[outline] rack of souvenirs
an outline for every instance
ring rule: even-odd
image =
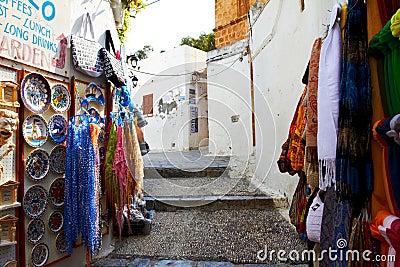
[[[290,126],[287,140],[282,146],[282,150],[278,163],[279,170],[293,175],[298,174],[299,182],[293,196],[289,213],[291,222],[296,228],[300,238],[317,252],[333,250],[339,255],[345,255],[349,251],[370,252],[369,256],[370,261],[352,259],[348,257],[331,259],[327,256],[321,258],[318,266],[372,266],[375,256],[383,256],[380,266],[400,266],[400,188],[398,168],[398,161],[400,157],[400,104],[400,81],[399,76],[400,56],[400,7],[386,1],[373,1],[380,9],[368,10],[365,1],[349,0],[347,4],[336,3],[332,10],[329,27],[324,37],[315,39],[307,68],[302,80],[305,85]],[[381,30],[377,29],[380,21],[384,25]]]

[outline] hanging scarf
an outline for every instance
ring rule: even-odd
[[[335,4],[331,12],[330,27],[326,38],[322,45],[321,50],[319,66],[318,95],[317,99],[318,125],[317,142],[319,166],[319,187],[324,190],[336,182],[335,173],[336,143],[337,145],[337,120],[339,112],[339,93],[341,64],[341,34],[340,27],[337,21],[337,17],[341,10],[340,4]]]
[[[370,72],[367,54],[367,25],[366,6],[363,1],[351,0],[348,5],[352,7],[348,12],[343,50],[342,73],[340,88],[339,113],[338,126],[337,149],[336,172],[338,180],[340,180],[339,189],[343,197],[352,194],[368,197],[367,192],[372,191],[373,183],[373,175],[371,157],[371,122],[372,114]]]
[[[122,233],[122,226],[124,203],[124,198],[127,186],[127,167],[125,157],[124,147],[123,140],[123,133],[122,126],[118,124],[117,129],[117,140],[114,159],[113,165],[113,169],[114,173],[118,180],[119,190],[119,206],[117,206],[117,211],[116,215],[119,228],[119,232],[120,238]]]
[[[80,117],[79,125],[75,125],[75,118],[73,117],[69,122],[67,141],[66,158],[65,187],[64,196],[65,200],[64,209],[64,232],[69,255],[72,253],[72,247],[80,234],[84,245],[90,248],[91,254],[100,248],[101,243],[99,211],[99,193],[98,182],[96,167],[96,162],[99,156],[95,150],[97,146],[97,139],[92,139],[92,134],[98,130],[96,126],[90,125],[88,117]]]
[[[128,186],[127,196],[131,196],[141,194],[143,187],[144,167],[137,136],[136,132],[136,128],[135,124],[131,121],[125,123],[123,128],[124,132],[124,139],[125,155],[126,163],[128,167],[130,175],[129,177],[133,178],[135,182],[135,186],[131,188]],[[129,183],[133,184],[133,180]]]
[[[319,38],[315,40],[313,46],[309,66],[308,78],[307,93],[307,115],[306,148],[306,165],[305,172],[306,170],[307,183],[314,187],[319,187],[318,172],[318,166],[317,143],[318,121],[317,101],[318,89],[318,81],[319,63],[322,40]]]
[[[287,172],[291,175],[297,174],[298,170],[294,169],[291,161],[292,153],[294,153],[292,146],[292,144],[293,138],[296,133],[296,129],[297,125],[298,122],[302,122],[299,119],[299,113],[305,113],[299,110],[301,109],[305,109],[302,106],[306,93],[306,87],[303,91],[302,96],[301,96],[296,108],[289,130],[288,138],[282,146],[281,148],[282,148],[281,154],[278,161],[277,162],[279,170],[283,173]],[[299,147],[302,144],[298,144]],[[304,118],[303,116],[303,120],[304,122]]]
[[[383,149],[383,154],[385,165],[386,173],[385,177],[386,181],[385,182],[388,186],[386,194],[387,196],[386,198],[389,205],[393,210],[395,215],[400,215],[400,174],[400,168],[399,164],[400,158],[400,145],[396,143],[395,139],[387,134],[392,130],[390,126],[390,122],[392,121],[392,118],[381,120],[375,129],[376,133],[374,136],[381,145]]]
[[[304,166],[305,144],[304,135],[306,123],[306,107],[303,103],[307,92],[307,88],[305,87],[299,103],[300,103],[297,112],[297,118],[295,124],[294,131],[292,131],[290,147],[288,153],[292,168],[294,171],[299,172],[303,170]]]

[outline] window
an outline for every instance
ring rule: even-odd
[[[240,17],[248,13],[249,9],[250,9],[249,4],[249,0],[237,0],[238,13],[238,17]]]
[[[144,95],[143,98],[142,109],[143,107],[143,115],[152,116],[153,114],[153,94],[147,94],[149,95]]]

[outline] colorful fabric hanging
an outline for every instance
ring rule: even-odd
[[[124,148],[123,139],[123,133],[122,126],[118,124],[117,129],[117,140],[113,165],[113,169],[114,173],[118,180],[119,190],[119,205],[115,208],[117,208],[116,216],[119,229],[119,233],[121,237],[122,231],[124,203],[125,193],[127,189],[127,171],[128,169],[126,164]]]
[[[68,253],[71,254],[73,245],[80,235],[83,242],[90,250],[93,253],[100,248],[101,242],[99,200],[99,183],[97,167],[98,161],[98,153],[95,149],[97,146],[97,137],[91,138],[98,132],[97,125],[91,125],[89,117],[85,116],[79,116],[79,125],[75,125],[76,120],[75,116],[69,120],[66,154],[65,189],[64,203],[64,229],[66,242],[68,249]]]
[[[128,181],[129,184],[134,185],[134,187],[128,185],[127,197],[142,194],[143,186],[144,171],[144,167],[139,145],[138,136],[137,138],[136,129],[137,129],[133,121],[127,121],[124,125],[123,129],[124,143],[124,147],[126,163],[128,167],[128,175],[129,179],[133,178],[134,181]]]
[[[306,108],[303,104],[306,95],[307,89],[305,87],[299,101],[294,114],[290,127],[287,141],[282,145],[282,150],[281,154],[277,163],[279,169],[281,173],[288,172],[291,176],[302,171],[304,166],[304,160],[305,140],[303,140],[303,136],[305,129],[305,120]]]
[[[378,0],[378,5],[380,17],[383,24],[387,22],[397,10],[398,9],[400,8],[400,0]]]
[[[348,15],[345,30],[345,37],[343,49],[342,74],[340,88],[337,148],[336,171],[337,182],[340,182],[339,187],[342,196],[347,196],[351,194],[360,196],[367,197],[373,188],[373,174],[371,158],[371,122],[372,112],[371,95],[370,72],[367,54],[368,47],[367,38],[367,28],[366,5],[363,1],[352,0],[348,3],[352,8],[348,10]]]
[[[341,6],[336,3],[331,12],[330,27],[326,38],[321,47],[320,60],[319,62],[317,107],[318,111],[318,122],[317,145],[319,165],[319,187],[323,190],[330,186],[334,185],[336,181],[335,174],[335,166],[337,135],[337,120],[339,112],[339,91],[340,83],[341,61],[342,48],[340,27],[337,18],[340,14]]]
[[[317,138],[318,126],[318,112],[317,107],[318,85],[318,80],[319,64],[320,54],[322,42],[321,37],[315,40],[313,46],[309,66],[308,82],[307,89],[307,114],[306,147],[305,155],[306,159],[305,165],[305,170],[307,179],[307,183],[314,187],[319,187],[318,170]]]
[[[389,207],[392,207],[392,211],[394,215],[400,216],[400,179],[399,181],[400,173],[400,168],[399,164],[400,158],[400,146],[393,137],[388,136],[388,132],[392,131],[391,122],[394,118],[389,118],[380,121],[376,126],[374,136],[381,145],[383,149],[383,162],[385,162],[385,174],[382,176],[386,178],[384,182],[386,186],[386,197]]]
[[[385,115],[389,116],[393,116],[400,113],[400,78],[398,74],[400,71],[400,42],[399,38],[394,37],[390,29],[391,21],[389,20],[379,33],[373,37],[370,43],[370,53],[379,60],[378,71],[380,83],[380,88],[382,96],[382,104],[385,111],[386,109]]]

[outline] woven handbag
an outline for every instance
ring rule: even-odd
[[[94,77],[100,77],[103,73],[103,64],[100,53],[103,47],[98,43],[94,39],[94,34],[92,22],[89,13],[83,14],[82,22],[81,26],[77,34],[71,34],[71,50],[73,62],[75,69],[89,76]],[[89,25],[91,35],[90,39],[86,39],[87,29]]]
[[[104,64],[104,72],[107,79],[108,80],[113,83],[116,87],[120,87],[125,85],[125,77],[123,68],[119,58],[117,58],[117,55],[112,38],[109,29],[106,32],[106,39],[105,44],[106,48],[102,48],[102,52],[101,53]],[[113,53],[111,53],[111,47]]]

